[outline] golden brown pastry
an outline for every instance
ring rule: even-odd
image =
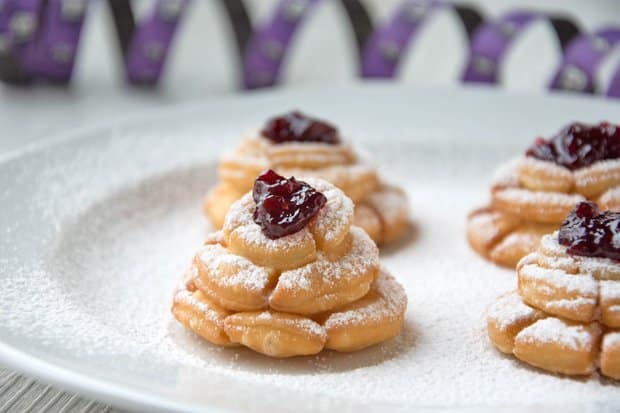
[[[270,170],[258,177],[253,192],[244,195],[230,207],[222,229],[209,237],[205,244],[197,253],[183,283],[174,295],[172,312],[183,325],[216,345],[243,345],[273,358],[315,354],[325,348],[341,351],[354,351],[398,336],[402,327],[407,301],[403,288],[384,270],[380,269],[377,246],[365,232],[352,224],[354,213],[353,203],[342,191],[326,181],[312,178],[300,181],[293,178],[287,179]]]
[[[519,292],[525,302],[551,314],[577,321],[588,322],[596,320],[609,327],[620,328],[620,264],[617,260],[620,256],[620,213],[608,212],[601,213],[593,203],[585,202],[578,204],[558,231],[544,236],[537,251],[524,257],[517,266]]]
[[[572,210],[558,231],[544,236],[537,251],[526,256],[517,264],[518,282],[518,292],[511,293],[499,299],[491,308],[488,315],[488,331],[490,339],[497,348],[535,366],[551,371],[571,375],[589,375],[599,366],[602,374],[620,380],[620,363],[618,359],[620,348],[620,273],[620,213],[607,211],[601,213],[592,202],[581,202]]]
[[[490,340],[502,352],[512,354],[522,361],[548,371],[570,375],[589,375],[599,368],[602,374],[611,378],[620,379],[620,332],[614,329],[602,327],[598,322],[582,323],[550,315],[525,304],[515,291],[502,297],[490,308],[487,320]]]
[[[605,122],[598,125],[571,124],[549,140],[539,138],[527,151],[524,157],[515,160],[501,167],[492,186],[490,204],[471,213],[468,218],[467,237],[473,249],[482,256],[500,265],[512,267],[523,257],[536,249],[542,235],[557,229],[574,205],[587,199],[596,200],[603,209],[616,209],[620,203],[620,130],[615,126]]]
[[[342,190],[356,205],[354,224],[363,228],[377,244],[389,243],[398,238],[404,231],[409,218],[408,200],[404,192],[398,188],[384,183],[379,179],[375,168],[357,154],[349,144],[343,142],[336,128],[329,124],[306,116],[298,112],[292,113],[271,119],[261,130],[247,137],[232,151],[221,158],[218,169],[219,183],[206,195],[203,206],[205,213],[215,227],[220,229],[224,224],[224,218],[231,204],[252,189],[255,177],[264,170],[273,169],[285,176],[299,176],[320,178],[328,181]]]

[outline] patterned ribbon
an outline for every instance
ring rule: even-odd
[[[608,95],[606,96],[620,98],[620,64],[616,67],[615,72],[616,73],[612,76],[610,84],[606,94]]]
[[[601,63],[611,52],[614,45],[620,43],[620,29],[610,27],[601,29],[590,35],[586,34],[578,37],[567,47],[563,60],[550,85],[550,89],[556,89],[576,91],[587,93],[595,93],[599,89],[595,81],[596,72]],[[613,88],[610,92],[614,93]]]
[[[138,85],[155,85],[159,81],[175,33],[179,22],[188,4],[188,0],[157,0],[151,14],[142,22],[136,24],[134,14],[129,0],[108,0],[108,4],[112,12],[119,42],[124,59],[127,79],[130,83]]]
[[[87,5],[85,0],[5,0],[0,11],[0,50],[5,55],[0,65],[0,75],[10,83],[19,83],[36,78],[63,83],[68,82],[72,74],[78,43]]]
[[[545,19],[552,25],[564,54],[563,59],[550,84],[550,88],[620,96],[620,65],[616,70],[607,91],[600,90],[595,78],[597,70],[620,40],[620,28],[605,28],[590,34],[581,34],[576,24],[570,19],[527,11],[514,11],[506,14],[496,21],[483,21],[482,15],[474,8],[441,0],[405,0],[387,23],[374,29],[371,17],[360,0],[339,0],[348,19],[356,40],[361,76],[366,77],[394,77],[404,54],[435,12],[448,8],[456,12],[466,30],[470,44],[470,54],[462,78],[468,82],[497,83],[501,62],[514,40],[536,20]],[[81,31],[89,2],[97,0],[0,0],[0,81],[11,84],[23,84],[38,80],[67,83],[71,78]],[[249,89],[274,85],[278,82],[283,62],[292,45],[294,36],[320,0],[279,0],[272,15],[265,23],[254,28],[243,0],[220,0],[232,27],[242,65],[242,85]],[[137,23],[129,0],[106,0],[111,10],[128,81],[133,84],[154,86],[159,82],[176,31],[190,0],[156,0],[151,15]]]
[[[579,33],[578,27],[569,20],[542,14],[525,11],[514,11],[505,15],[498,20],[485,23],[475,33],[472,39],[469,58],[462,79],[467,82],[497,83],[501,62],[507,51],[518,35],[527,29],[537,19],[548,19],[553,27],[560,43],[563,48]]]
[[[396,11],[389,23],[379,28],[372,34],[365,47],[362,63],[362,76],[366,77],[387,78],[394,76],[399,63],[410,42],[414,41],[428,19],[436,11],[448,7],[455,9],[468,34],[473,32],[474,28],[483,20],[476,10],[463,6],[458,6],[440,1],[423,2],[419,1],[408,1]]]
[[[271,86],[277,82],[284,57],[289,47],[294,34],[299,29],[304,17],[308,15],[312,7],[316,4],[318,0],[284,0],[279,3],[271,20],[265,25],[254,32],[249,40],[244,58],[243,79],[244,87],[250,89]]]

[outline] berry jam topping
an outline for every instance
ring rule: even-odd
[[[603,122],[598,125],[588,125],[580,123],[573,123],[563,129],[555,136],[548,140],[539,137],[526,152],[526,156],[548,161],[554,162],[571,170],[582,168],[602,160],[620,158],[620,128],[607,122]]]
[[[261,226],[263,232],[269,239],[276,239],[299,231],[312,219],[327,202],[326,197],[303,181],[297,181],[293,176],[289,179],[279,175],[272,170],[268,170],[260,175],[255,181],[252,194],[256,205],[253,217],[255,223]]]
[[[600,212],[595,204],[591,202],[580,202],[568,216],[562,225],[559,231],[559,243],[567,247],[568,254],[595,257],[599,257],[620,260],[620,213],[612,212]]]
[[[316,119],[311,118],[297,111],[294,111],[287,114],[270,119],[262,129],[261,134],[275,143],[294,142],[317,142],[329,144],[338,144],[340,141],[337,128],[330,124]]]

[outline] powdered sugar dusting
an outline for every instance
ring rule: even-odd
[[[600,297],[602,301],[615,300],[620,300],[620,282],[616,281],[610,281],[606,280],[600,282]]]
[[[560,232],[556,231],[551,234],[544,235],[541,239],[541,250],[545,252],[547,255],[562,256],[567,255],[566,251],[566,247],[565,247],[558,243],[558,237],[559,233]]]
[[[504,189],[498,190],[493,194],[495,198],[500,199],[506,202],[511,202],[535,206],[547,205],[571,207],[580,202],[586,200],[583,196],[575,194],[569,194],[553,192],[535,191],[519,188],[508,188]]]
[[[546,302],[545,305],[546,309],[550,311],[553,310],[574,310],[586,306],[594,306],[597,302],[596,298],[586,297],[576,297],[568,299],[551,300]]]
[[[376,191],[370,193],[363,201],[370,203],[375,210],[380,212],[382,217],[385,219],[397,218],[406,214],[409,207],[407,200],[406,195],[396,188],[386,186]]]
[[[490,306],[488,312],[488,317],[495,322],[500,330],[505,330],[519,321],[531,319],[536,316],[540,312],[524,303],[519,295],[515,292],[511,292],[511,293],[504,295]]]
[[[224,231],[230,233],[234,231],[237,236],[245,241],[249,245],[257,247],[267,251],[272,250],[284,250],[291,249],[298,245],[309,241],[314,242],[314,241],[307,227],[296,232],[276,239],[271,239],[266,236],[259,225],[254,222],[252,215],[255,208],[255,204],[251,193],[248,193],[239,200],[232,204],[226,216],[223,228]]]
[[[581,324],[571,325],[558,318],[553,317],[549,317],[537,321],[533,324],[520,331],[515,338],[516,343],[520,341],[533,344],[540,343],[557,343],[565,347],[575,350],[588,350],[593,346],[595,339],[590,331]]]
[[[620,201],[620,186],[616,186],[604,192],[599,198],[598,203],[605,205],[617,205]]]
[[[519,184],[517,170],[518,163],[520,162],[521,158],[516,158],[504,163],[497,167],[493,175],[492,180],[492,187],[517,187]]]
[[[350,251],[336,261],[331,261],[328,255],[319,250],[315,261],[298,268],[282,272],[279,278],[277,289],[308,290],[313,286],[317,276],[321,276],[320,283],[329,286],[339,285],[346,281],[353,281],[358,277],[367,273],[371,268],[380,266],[377,248],[364,231],[354,226],[350,229],[353,239]]]
[[[305,181],[314,188],[325,196],[327,200],[326,204],[319,212],[315,220],[316,230],[328,241],[334,241],[340,239],[343,233],[347,232],[353,219],[354,209],[353,202],[339,189],[323,180],[315,178],[303,178],[302,176],[301,180]]]
[[[603,351],[612,351],[610,350],[618,351],[620,348],[620,332],[612,331],[606,333],[603,338],[602,343],[602,347]]]
[[[296,318],[278,318],[277,324],[281,324],[288,325],[296,329],[302,330],[313,336],[324,339],[326,338],[326,333],[324,328],[313,320],[303,317]],[[255,318],[259,322],[264,322],[270,325],[274,322],[274,316],[268,311],[263,311]]]
[[[264,290],[268,285],[270,281],[270,276],[266,269],[256,265],[242,257],[228,252],[225,248],[218,244],[206,245],[197,253],[201,262],[208,270],[208,275],[222,285],[242,287],[250,291],[258,292]]]
[[[399,317],[404,313],[407,305],[407,298],[403,289],[392,276],[382,273],[371,288],[377,291],[379,298],[368,305],[343,311],[337,311],[329,316],[323,326],[328,330],[341,326],[353,326],[357,324],[361,324],[377,322],[388,322],[392,319]]]
[[[219,325],[223,324],[223,317],[217,312],[212,309],[209,305],[195,297],[190,291],[186,290],[178,290],[173,297],[175,301],[192,307],[198,310],[204,318],[213,322]]]
[[[546,235],[541,239],[539,259],[547,268],[577,268],[582,274],[589,275],[597,279],[610,279],[620,281],[620,267],[616,261],[606,258],[580,256],[568,254],[566,247],[558,243],[558,230],[553,233]]]
[[[497,213],[490,211],[481,211],[473,214],[468,220],[469,225],[474,228],[476,228],[476,234],[482,238],[485,245],[489,243],[494,239],[497,238],[500,233],[499,227],[493,223],[497,220]]]
[[[519,277],[528,280],[550,284],[556,287],[561,288],[568,292],[573,292],[591,296],[596,296],[598,292],[598,286],[596,280],[589,275],[581,274],[569,274],[560,269],[550,269],[541,267],[536,264],[530,264],[522,267],[519,272]]]
[[[577,187],[583,187],[599,181],[602,175],[606,181],[620,181],[620,159],[611,159],[596,162],[590,166],[576,170],[574,173],[575,180]]]

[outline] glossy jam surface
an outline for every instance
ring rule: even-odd
[[[599,257],[620,260],[620,213],[612,212],[600,212],[594,203],[590,202],[580,202],[568,216],[559,231],[559,236],[558,240],[560,244],[566,246],[569,254],[593,257]]]
[[[255,222],[260,225],[264,234],[271,239],[276,239],[299,231],[317,214],[327,201],[325,196],[303,181],[297,181],[293,176],[289,179],[279,175],[271,169],[260,175],[255,181],[252,196],[257,205],[253,216]]]
[[[311,118],[297,111],[294,111],[287,114],[272,118],[265,125],[261,132],[263,136],[275,143],[294,142],[317,142],[329,144],[338,144],[340,141],[337,128],[330,124],[316,119]]]
[[[588,166],[598,161],[620,158],[620,128],[607,122],[603,122],[597,125],[588,125],[580,123],[572,123],[559,132],[556,136],[549,139],[538,138],[526,152],[526,156],[553,162],[572,170]]]

